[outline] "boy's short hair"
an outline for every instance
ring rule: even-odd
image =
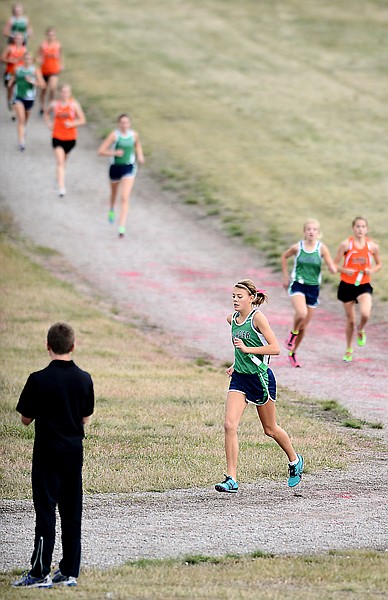
[[[61,322],[58,322],[53,325],[50,328],[47,335],[47,343],[51,350],[56,354],[61,355],[68,354],[73,348],[75,341],[75,336],[73,328],[69,324]]]

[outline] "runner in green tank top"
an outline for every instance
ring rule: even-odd
[[[33,33],[29,18],[24,14],[24,9],[22,4],[17,3],[12,6],[12,15],[8,20],[3,30],[3,35],[7,38],[9,43],[12,42],[16,33],[22,33],[24,42],[24,45],[27,45],[28,39]]]
[[[242,340],[247,347],[262,347],[268,344],[262,333],[256,329],[253,323],[254,319],[259,317],[256,313],[258,309],[254,309],[241,324],[238,321],[241,313],[237,312],[232,315],[231,325],[232,337],[233,340],[238,339]],[[261,355],[247,354],[236,348],[235,355],[234,369],[240,373],[257,374],[258,367],[265,372],[269,363],[269,355]]]
[[[124,135],[119,129],[116,132],[117,139],[113,146],[114,151],[122,150],[122,155],[116,155],[112,157],[112,164],[117,165],[136,165],[136,158],[135,147],[136,139],[134,130],[130,130]]]
[[[15,97],[20,99],[29,100],[34,100],[36,96],[36,72],[35,68],[32,64],[28,69],[24,66],[19,67],[15,72]]]
[[[11,88],[15,85],[13,105],[17,120],[17,128],[19,144],[19,150],[25,151],[25,128],[35,99],[37,86],[42,88],[46,85],[39,69],[33,65],[33,59],[30,53],[26,52],[24,59],[24,63],[21,67],[17,68],[14,74],[10,79],[7,86]]]
[[[321,281],[321,264],[323,258],[331,273],[335,273],[336,269],[327,247],[319,241],[320,233],[320,226],[318,220],[310,219],[303,226],[304,240],[295,244],[283,253],[282,259],[283,285],[288,291],[294,310],[294,318],[293,327],[285,343],[288,353],[288,359],[292,367],[301,367],[295,353],[305,334],[308,325],[312,317],[314,310],[318,305],[319,288]],[[294,267],[290,277],[288,273],[287,260],[294,256]]]
[[[266,317],[257,307],[267,300],[265,293],[257,288],[249,278],[237,283],[233,290],[233,303],[235,312],[229,316],[227,320],[231,326],[232,341],[235,352],[234,364],[226,371],[231,378],[226,403],[224,428],[225,432],[225,449],[227,465],[225,480],[215,485],[215,489],[220,492],[236,493],[238,489],[237,476],[238,446],[238,426],[243,413],[248,403],[254,404],[266,435],[273,438],[287,455],[289,462],[289,487],[293,487],[301,481],[304,461],[302,455],[296,454],[288,435],[276,422],[276,379],[269,365],[270,356],[280,354],[279,345]]]
[[[124,237],[126,230],[126,222],[130,195],[133,187],[137,169],[137,163],[144,164],[144,157],[142,147],[137,132],[131,129],[131,121],[129,115],[123,114],[118,117],[118,129],[111,132],[103,142],[98,150],[98,154],[102,156],[107,156],[111,158],[111,164],[109,174],[111,187],[110,202],[110,209],[108,215],[109,222],[113,223],[115,219],[115,206],[118,189],[121,185],[121,204],[119,222],[119,237]]]

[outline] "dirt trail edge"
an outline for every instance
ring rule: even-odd
[[[208,354],[220,363],[233,360],[225,317],[230,310],[231,285],[240,278],[249,276],[268,292],[270,303],[265,310],[279,339],[284,338],[290,325],[291,313],[289,301],[281,285],[279,276],[272,273],[255,253],[222,235],[210,223],[164,194],[142,173],[137,180],[130,210],[127,237],[119,241],[116,227],[107,221],[107,162],[96,156],[97,141],[87,129],[82,130],[78,145],[70,157],[67,175],[67,196],[62,200],[55,194],[53,161],[49,132],[35,111],[28,126],[27,147],[23,154],[17,150],[15,125],[8,121],[1,123],[0,138],[3,154],[0,162],[1,210],[11,211],[19,230],[36,245],[52,248],[59,252],[96,294],[122,310],[147,320],[150,326],[160,328],[180,344],[183,356]],[[281,484],[266,481],[251,485],[244,485],[236,497],[219,495],[212,490],[177,490],[162,494],[101,495],[85,497],[83,564],[107,567],[133,558],[182,556],[190,553],[220,555],[229,552],[246,552],[258,549],[276,553],[316,553],[332,548],[388,548],[387,496],[388,492],[386,455],[366,457],[346,473],[326,472],[317,476],[306,476],[301,494],[293,495]],[[385,427],[379,433],[384,441],[388,441],[388,373],[387,320],[375,316],[368,328],[368,342],[364,349],[355,349],[355,359],[351,366],[343,363],[344,338],[342,309],[330,293],[326,291],[300,354],[304,367],[300,369],[290,369],[284,353],[272,362],[279,384],[308,395],[338,400],[360,418],[383,423]],[[32,504],[28,501],[1,501],[0,505],[3,546],[0,569],[6,570],[28,561],[33,537]]]

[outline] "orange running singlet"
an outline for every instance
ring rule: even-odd
[[[51,75],[56,75],[60,73],[60,64],[61,46],[59,42],[55,41],[51,43],[45,41],[41,43],[40,49],[42,60],[41,69],[43,76],[47,77]]]
[[[348,238],[349,244],[349,250],[345,253],[343,267],[347,268],[354,269],[355,273],[351,276],[341,273],[341,280],[350,284],[355,284],[357,276],[360,271],[365,271],[365,268],[370,268],[372,265],[372,255],[370,241],[366,237],[364,247],[360,249],[355,247],[353,236]],[[370,283],[370,275],[364,273],[360,284]]]
[[[77,139],[77,127],[67,128],[65,126],[65,122],[74,120],[76,117],[75,103],[73,99],[70,99],[65,105],[60,101],[56,101],[54,108],[54,121],[52,137],[64,141],[69,141]]]
[[[8,52],[6,58],[7,62],[5,72],[14,75],[16,68],[23,66],[24,62],[24,56],[27,50],[25,46],[20,47],[15,45],[16,44],[11,44],[8,49]],[[8,62],[9,59],[15,60],[16,58],[17,62]]]

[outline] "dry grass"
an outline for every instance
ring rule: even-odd
[[[83,573],[78,590],[53,589],[48,593],[53,600],[67,596],[66,592],[79,598],[97,600],[109,598],[113,600],[136,599],[194,599],[295,600],[315,600],[320,597],[326,600],[375,600],[385,598],[388,584],[387,568],[388,554],[381,552],[334,552],[324,556],[302,557],[289,557],[255,556],[215,558],[201,557],[189,557],[180,561],[140,561],[112,570],[100,572],[91,570]],[[0,590],[4,600],[31,598],[34,591],[9,588],[9,575],[0,578]],[[42,591],[37,589],[35,598],[41,597]]]
[[[206,0],[199,3],[192,0],[132,0],[90,0],[53,3],[49,0],[29,0],[28,10],[36,31],[35,48],[47,26],[55,23],[64,46],[67,70],[63,78],[70,79],[100,134],[111,128],[116,114],[129,109],[142,136],[150,169],[164,185],[179,192],[186,202],[201,204],[208,215],[218,215],[230,235],[239,235],[268,253],[270,262],[277,265],[281,249],[299,237],[303,220],[312,215],[321,220],[326,242],[333,252],[349,232],[351,220],[360,213],[369,217],[372,235],[381,242],[383,261],[388,259],[387,211],[388,181],[386,177],[388,150],[382,130],[388,118],[386,64],[388,6],[380,0],[315,0],[281,0],[274,2]],[[388,299],[388,274],[384,271],[376,277],[376,289],[384,299]],[[0,6],[0,17],[8,17],[9,5]]]
[[[0,399],[1,435],[4,452],[2,460],[2,497],[21,498],[30,496],[30,464],[34,427],[24,428],[14,408],[29,372],[45,367],[48,361],[45,350],[45,336],[49,325],[58,320],[66,320],[73,324],[78,335],[78,347],[74,358],[81,367],[91,372],[95,383],[96,411],[86,438],[85,488],[87,492],[123,492],[192,487],[194,472],[196,486],[209,486],[222,475],[224,467],[223,435],[222,426],[227,378],[223,369],[207,365],[203,367],[176,359],[141,335],[139,331],[94,309],[90,300],[75,293],[71,286],[54,278],[3,240],[0,244],[2,305],[0,336],[0,358],[4,366]],[[297,396],[282,390],[279,403],[279,420],[291,434],[294,444],[307,457],[307,470],[311,472],[325,467],[340,468],[346,466],[350,449],[355,443],[361,447],[364,443],[308,416]],[[240,477],[242,481],[253,481],[259,477],[285,478],[285,457],[276,444],[262,434],[255,411],[248,409],[241,424]]]

